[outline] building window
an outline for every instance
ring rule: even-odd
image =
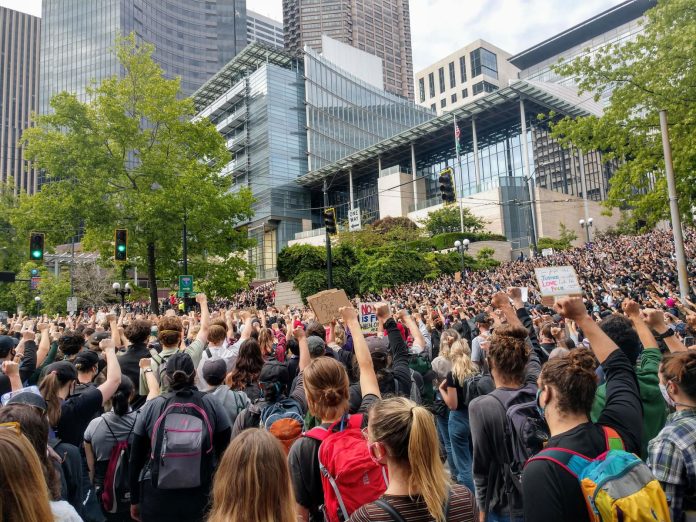
[[[483,92],[489,93],[493,92],[499,88],[491,83],[485,81],[481,81],[473,85],[472,92],[474,96],[479,94]]]
[[[456,86],[455,62],[451,62],[450,61],[449,66],[450,87],[451,88],[455,88]]]
[[[451,103],[453,103],[453,104],[457,102],[457,94],[455,93],[451,95]]]
[[[462,90],[462,97],[463,99],[468,97],[468,88],[466,88]]]
[[[445,77],[444,68],[442,67],[438,69],[439,79],[439,85],[440,93],[443,93],[445,90]]]
[[[446,106],[446,99],[442,99],[441,101],[440,99],[440,106],[441,108],[445,108]]]
[[[429,78],[429,97],[431,98],[435,97],[435,88],[434,77],[434,73],[429,73],[428,80]]]
[[[463,55],[459,60],[460,67],[461,83],[465,83],[467,79],[466,71],[465,58]]]
[[[432,103],[434,104],[431,104],[431,110],[435,112],[436,110],[436,104]]]
[[[419,99],[421,103],[425,101],[425,87],[424,78],[420,78],[419,81]]]
[[[490,51],[484,48],[480,48],[470,52],[470,58],[472,78],[482,74],[484,74],[496,79],[498,78],[497,61],[496,55]]]

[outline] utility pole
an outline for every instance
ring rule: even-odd
[[[325,234],[326,243],[327,263],[327,285],[328,289],[333,289],[332,278],[332,256],[330,235],[327,227]],[[326,210],[329,206],[328,187],[326,179],[324,179],[323,184],[324,210]]]
[[[184,275],[188,275],[188,266],[187,243],[187,211],[184,207],[184,212],[182,232],[182,246],[183,268]],[[188,293],[184,293],[184,313],[188,313]]]
[[[687,268],[682,231],[674,173],[672,159],[672,153],[669,139],[667,113],[665,110],[660,110],[659,114],[663,148],[665,163],[665,170],[668,188],[668,192],[675,251],[679,286],[681,298],[685,299],[689,297],[689,289],[687,273]]]

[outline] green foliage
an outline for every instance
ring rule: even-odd
[[[560,240],[570,245],[574,241],[578,239],[577,233],[573,230],[568,228],[565,224],[561,222],[559,226],[559,232]]]
[[[400,228],[412,230],[418,230],[418,226],[412,220],[407,217],[391,217],[390,216],[374,221],[371,225],[372,228],[377,231],[385,234],[394,228]]]
[[[277,269],[280,281],[294,281],[300,273],[307,272],[313,270],[319,270],[326,265],[326,251],[324,248],[307,245],[294,245],[282,249],[277,258]]]
[[[560,223],[559,228],[559,239],[555,239],[544,237],[540,237],[537,242],[537,248],[540,250],[551,248],[557,251],[567,250],[573,247],[572,242],[578,239],[578,237],[574,230],[568,229],[564,223]]]
[[[484,233],[466,233],[454,232],[437,235],[431,238],[430,243],[436,250],[441,250],[453,248],[456,240],[462,241],[468,238],[470,242],[485,241],[508,241],[505,237],[500,235]]]
[[[595,93],[595,99],[610,86],[614,87],[610,104],[601,117],[565,118],[553,126],[553,135],[566,145],[572,144],[586,151],[595,149],[603,151],[605,159],[618,159],[620,166],[612,178],[607,204],[619,208],[633,208],[633,220],[645,220],[649,229],[662,219],[670,219],[658,112],[663,109],[668,112],[670,137],[680,210],[683,219],[690,223],[692,206],[696,200],[696,145],[693,139],[694,123],[696,119],[696,12],[692,0],[659,0],[657,6],[647,12],[644,32],[633,39],[609,45],[571,63],[556,68],[561,75],[577,77],[581,92]]]
[[[457,205],[449,205],[428,214],[421,222],[431,236],[447,233],[460,232],[461,228],[460,210]],[[464,232],[478,232],[483,230],[485,225],[484,220],[474,215],[468,208],[463,208],[464,226]]]
[[[20,204],[12,219],[13,226],[24,235],[29,229],[46,230],[48,245],[66,242],[82,227],[84,248],[99,251],[105,260],[112,257],[113,228],[121,227],[129,229],[129,257],[148,267],[153,306],[156,306],[156,279],[173,279],[180,271],[182,228],[186,220],[191,273],[200,280],[213,273],[209,290],[224,293],[245,283],[251,272],[245,261],[233,254],[249,246],[246,231],[237,226],[252,216],[250,191],[232,193],[231,178],[218,174],[230,158],[224,139],[207,119],[191,121],[196,112],[191,99],[178,99],[179,81],[164,79],[161,68],[152,60],[153,45],[136,45],[135,36],[119,39],[115,52],[124,72],[123,78],[111,77],[88,90],[89,103],[81,102],[73,93],[59,93],[51,99],[52,114],[37,116],[33,127],[25,131],[22,138],[28,155],[45,172],[49,181],[37,195],[20,197]]]
[[[409,282],[423,280],[428,272],[427,263],[422,253],[410,250],[405,250],[399,246],[391,248],[387,247],[365,255],[356,269],[359,276],[359,293],[378,292],[385,288]]]

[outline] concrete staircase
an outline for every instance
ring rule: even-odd
[[[276,288],[275,307],[282,309],[287,305],[292,306],[303,306],[301,295],[295,288],[293,282],[285,282],[283,283],[277,283]]]

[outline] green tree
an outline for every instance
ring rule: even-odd
[[[421,221],[431,236],[446,233],[461,232],[461,223],[459,206],[454,205],[450,205],[429,213],[426,218]],[[477,232],[483,230],[485,225],[484,220],[472,214],[468,208],[463,208],[464,226],[464,232]]]
[[[188,230],[188,249],[194,276],[203,279],[217,265],[240,267],[228,276],[240,286],[250,270],[241,259],[231,260],[235,252],[249,246],[246,231],[237,226],[251,217],[251,193],[245,190],[233,194],[230,177],[218,174],[230,158],[223,138],[208,119],[193,120],[195,109],[192,100],[178,98],[179,80],[164,79],[161,68],[152,60],[153,45],[137,43],[131,35],[118,41],[115,51],[124,76],[105,79],[100,85],[88,89],[89,102],[81,102],[75,95],[63,92],[51,99],[52,114],[36,117],[34,127],[25,131],[23,137],[28,155],[45,172],[49,181],[36,196],[23,196],[13,224],[19,229],[35,228],[47,231],[47,240],[51,244],[65,241],[79,229],[84,229],[83,242],[87,248],[100,251],[104,259],[112,256],[113,228],[123,227],[129,229],[129,257],[147,268],[153,310],[157,312],[157,278],[172,280],[180,270],[182,228],[186,222]],[[225,290],[236,287],[229,278],[224,282]]]
[[[572,144],[586,151],[596,149],[603,152],[605,159],[617,159],[620,166],[612,178],[607,205],[620,208],[633,207],[633,220],[646,220],[648,227],[669,216],[668,199],[658,113],[661,109],[668,110],[677,191],[680,196],[680,211],[684,219],[690,222],[693,204],[696,198],[696,143],[693,138],[696,114],[696,10],[692,0],[659,0],[657,6],[647,12],[644,31],[634,39],[609,45],[557,69],[563,75],[577,78],[581,93],[594,93],[596,101],[607,88],[614,87],[610,104],[601,117],[566,118],[553,125],[553,135],[566,145]]]
[[[15,188],[12,179],[8,179],[6,183],[0,183],[0,271],[11,272],[18,272],[23,260],[27,260],[29,237],[19,234],[13,225],[10,219],[18,204],[18,198],[15,194]],[[15,294],[12,290],[13,285],[5,283],[0,283],[0,310],[14,310],[16,306]]]

